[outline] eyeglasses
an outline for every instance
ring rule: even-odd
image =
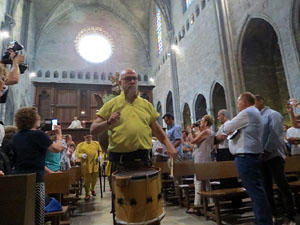
[[[128,76],[121,79],[124,80],[126,82],[130,82],[132,80],[136,81],[137,79],[137,77],[135,76]]]

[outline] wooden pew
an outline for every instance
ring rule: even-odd
[[[241,187],[225,189],[211,190],[205,190],[205,184],[202,187],[204,191],[199,192],[203,199],[203,209],[206,220],[210,216],[214,218],[218,225],[222,224],[221,223],[221,215],[220,211],[221,207],[220,202],[220,198],[234,196],[246,196],[246,192],[245,188]],[[218,180],[219,179],[239,177],[238,172],[233,161],[225,161],[223,162],[199,163],[194,163],[197,180],[204,181],[202,184],[207,181],[214,179]],[[214,203],[214,211],[208,211],[208,198],[212,198]]]
[[[161,175],[162,181],[162,191],[164,196],[164,200],[166,201],[175,199],[174,198],[174,194],[175,192],[174,185],[174,179],[170,177],[170,168],[168,162],[155,162],[153,166],[156,167],[160,168],[162,176]],[[179,199],[179,196],[178,197]]]
[[[62,196],[69,193],[69,171],[63,171],[65,172],[57,173],[51,173],[45,174],[44,180],[45,182],[45,188],[46,194],[54,194],[59,197],[58,198],[57,200],[62,204]],[[50,218],[52,222],[51,224],[54,225],[59,225],[60,223],[61,217],[66,215],[69,211],[69,207],[67,206],[62,206],[62,211],[52,212],[47,213],[45,214],[45,218]]]
[[[35,194],[36,174],[21,174],[19,175],[12,175],[4,176],[0,177],[0,224],[7,225],[30,225],[34,224],[35,198]]]
[[[179,184],[179,191],[180,195],[179,197],[180,205],[181,207],[185,205],[186,205],[187,209],[189,209],[191,200],[194,196],[194,177],[195,171],[194,166],[194,162],[190,161],[186,161],[178,163],[174,163],[174,176],[178,176],[183,178],[181,179],[182,183],[183,184]],[[191,176],[191,178],[184,178],[187,176]],[[184,198],[185,196],[185,200],[184,202]]]

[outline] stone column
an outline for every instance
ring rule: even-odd
[[[173,30],[168,32],[169,49],[170,55],[170,67],[172,84],[173,102],[173,106],[175,123],[179,124],[178,125],[182,124],[182,115],[180,111],[180,94],[178,80],[177,65],[176,56],[176,52],[174,52],[171,48],[174,43],[174,32]]]

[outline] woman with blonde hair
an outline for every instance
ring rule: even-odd
[[[187,130],[189,134],[188,136],[191,144],[197,145],[195,146],[193,156],[195,164],[196,163],[212,162],[211,155],[212,150],[213,152],[214,138],[214,133],[210,128],[213,124],[214,120],[212,116],[208,115],[206,115],[199,121],[199,125],[195,127],[197,131],[197,134],[194,133],[194,131],[190,125],[187,129]],[[202,190],[201,189],[201,181],[196,180],[196,174],[194,177],[195,191],[194,207],[195,206],[200,206],[200,195],[197,193]],[[211,187],[209,181],[207,181],[206,184],[206,189],[210,191]],[[189,213],[193,213],[198,212],[193,209],[192,208],[187,211]]]
[[[12,140],[14,155],[15,173],[19,174],[26,173],[36,173],[35,208],[35,225],[44,225],[45,195],[44,175],[45,165],[45,156],[47,151],[55,152],[59,152],[63,150],[61,143],[62,139],[61,127],[56,126],[54,131],[56,135],[56,143],[50,140],[49,136],[42,131],[37,129],[40,125],[40,118],[38,114],[37,109],[33,107],[23,107],[18,110],[15,117],[16,124],[19,131],[15,134]]]

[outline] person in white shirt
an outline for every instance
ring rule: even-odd
[[[291,145],[291,155],[299,155],[300,153],[300,115],[296,114],[295,113],[295,118],[297,123],[295,127],[292,127],[287,130],[286,137],[288,141]]]
[[[262,142],[264,126],[261,115],[257,108],[255,108],[255,96],[249,92],[245,92],[240,95],[238,99],[238,108],[239,112],[238,115],[231,120],[226,122],[223,127],[222,132],[228,136],[229,140],[229,146],[230,152],[235,156],[234,161],[245,188],[253,203],[253,209],[255,217],[255,224],[273,225],[272,218],[271,209],[263,186],[262,173],[260,169],[262,165],[263,146]]]
[[[78,120],[78,117],[74,117],[74,119],[71,124],[68,128],[72,129],[81,128],[82,128],[82,126],[80,120]]]

